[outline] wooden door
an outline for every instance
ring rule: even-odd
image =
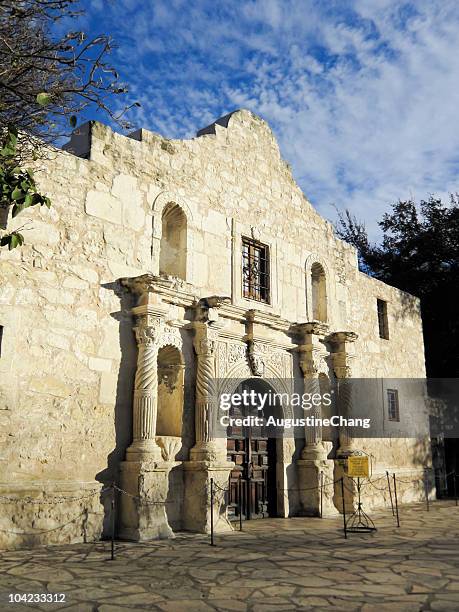
[[[232,432],[227,441],[228,460],[236,464],[230,475],[229,486],[229,517],[234,520],[238,519],[240,506],[242,509],[242,515],[244,519],[262,518],[276,515],[275,472],[275,441],[263,436],[261,431],[255,431],[251,428],[244,428],[244,431]]]

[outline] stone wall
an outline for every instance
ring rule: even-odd
[[[84,495],[86,488],[115,479],[131,435],[132,389],[136,355],[131,316],[132,296],[118,284],[118,278],[159,272],[163,209],[173,202],[186,216],[186,277],[176,285],[195,300],[210,295],[230,296],[232,306],[242,312],[255,307],[262,313],[293,323],[312,320],[311,267],[319,261],[326,274],[328,323],[331,331],[350,330],[357,333],[355,376],[421,377],[425,375],[421,324],[418,300],[358,272],[355,250],[335,237],[332,226],[313,209],[295,182],[267,123],[247,111],[237,111],[202,131],[199,137],[189,140],[169,140],[143,129],[127,138],[96,122],[79,129],[65,152],[55,151],[37,176],[41,189],[53,200],[51,209],[26,211],[8,225],[13,228],[26,223],[24,247],[0,254],[0,323],[4,328],[0,368],[0,430],[0,483],[4,492],[17,485],[32,493],[36,486],[68,495],[69,483]],[[253,237],[270,246],[271,268],[271,304],[255,303],[241,296],[241,236]],[[391,340],[379,339],[375,299],[387,300]],[[186,305],[170,302],[168,319],[186,327]],[[280,346],[290,343],[281,328],[260,331]],[[243,324],[232,319],[233,337],[244,337]],[[16,519],[25,532],[31,520],[19,512]],[[192,341],[183,330],[188,360],[192,360]],[[192,412],[193,396],[187,392],[188,412]],[[192,389],[192,375],[186,384]]]

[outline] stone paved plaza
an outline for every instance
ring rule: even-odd
[[[459,610],[459,509],[452,501],[432,502],[429,513],[423,505],[402,507],[400,512],[401,528],[397,529],[391,512],[373,515],[379,531],[372,534],[350,534],[347,542],[343,537],[340,519],[323,519],[299,518],[251,521],[245,524],[244,531],[216,536],[216,547],[210,547],[208,537],[193,535],[179,535],[174,539],[141,544],[117,543],[116,560],[110,561],[110,542],[101,542],[0,553],[1,610],[53,610],[113,612],[142,609],[172,612],[250,611],[254,612],[300,610],[382,611],[387,610]],[[40,593],[44,592],[66,593],[66,604],[8,604],[7,593]]]

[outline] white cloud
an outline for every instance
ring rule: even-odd
[[[374,233],[377,220],[392,201],[412,196],[422,198],[433,192],[441,194],[457,190],[459,81],[459,4],[454,0],[418,0],[414,4],[391,0],[355,0],[349,3],[296,0],[210,1],[157,0],[152,4],[121,0],[103,13],[107,29],[114,29],[133,94],[144,106],[134,117],[147,127],[171,137],[187,137],[213,119],[243,105],[264,117],[272,125],[285,157],[291,162],[294,174],[307,196],[325,216],[334,217],[332,202],[342,209],[349,207]]]

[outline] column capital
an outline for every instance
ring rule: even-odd
[[[219,319],[218,310],[224,305],[230,302],[231,298],[227,296],[215,296],[217,295],[201,298],[195,305],[195,322],[208,323],[216,323]]]
[[[166,308],[162,301],[161,294],[164,291],[170,290],[174,288],[174,280],[156,276],[150,273],[135,277],[121,278],[120,281],[121,285],[125,287],[133,294],[137,296],[137,300],[136,309],[144,308]]]
[[[302,351],[300,358],[299,364],[304,378],[317,378],[322,374],[328,376],[328,368],[325,360],[327,355],[328,354],[319,347],[313,347],[311,346],[309,350]]]
[[[304,378],[316,378],[322,373],[328,375],[328,368],[326,360],[328,353],[323,341],[328,330],[328,325],[318,321],[302,323],[296,325],[293,330],[297,337],[298,342],[299,362]]]
[[[335,332],[328,337],[328,340],[332,347],[332,359],[335,376],[340,379],[351,378],[353,375],[352,366],[355,359],[355,348],[354,344],[358,336],[356,333],[349,331],[338,331],[340,332]]]
[[[354,332],[350,331],[337,331],[330,334],[327,339],[332,344],[340,346],[355,342],[358,338],[358,334]]]
[[[203,355],[207,355],[212,356],[215,351],[219,333],[219,327],[204,322],[196,321],[193,324],[194,334],[193,345],[198,356]]]
[[[329,325],[326,323],[318,321],[313,321],[309,322],[303,323],[298,323],[293,327],[293,331],[298,335],[302,337],[302,339],[306,340],[308,336],[317,336],[320,338],[324,338],[327,334],[329,330]]]

